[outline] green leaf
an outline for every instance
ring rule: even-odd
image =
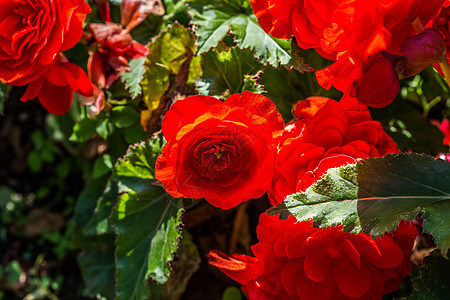
[[[75,209],[75,214],[73,218],[74,223],[78,225],[84,225],[88,221],[90,217],[93,213],[95,209],[97,201],[102,195],[105,189],[105,187],[108,181],[108,177],[102,177],[88,181],[83,190],[77,199],[77,203]]]
[[[152,139],[151,141],[130,147],[124,158],[118,161],[114,171],[114,176],[118,183],[122,193],[119,197],[119,201],[111,216],[111,220],[114,230],[117,235],[116,242],[116,277],[117,299],[149,299],[149,288],[146,284],[146,280],[150,277],[160,283],[164,283],[168,278],[170,271],[169,263],[173,260],[173,254],[177,249],[180,236],[181,217],[182,207],[179,201],[168,196],[162,188],[153,185],[156,159],[160,152],[162,146],[159,139]]]
[[[312,74],[309,73],[301,74],[293,70],[289,71],[283,68],[279,69],[276,69],[269,66],[262,73],[258,81],[262,85],[267,92],[265,96],[272,100],[276,104],[278,109],[286,122],[292,119],[291,109],[293,104],[299,100],[305,99],[309,96],[308,91],[307,78],[304,77]]]
[[[244,78],[244,84],[242,90],[245,91],[250,91],[256,93],[262,94],[265,93],[264,86],[259,83],[258,81],[259,77],[259,71],[258,74],[254,75],[255,76],[249,75],[245,75]]]
[[[12,260],[4,269],[4,271],[7,275],[7,285],[11,285],[19,281],[21,277],[22,269],[19,262],[15,260]]]
[[[114,299],[114,288],[111,288],[114,284],[115,260],[113,247],[109,247],[105,249],[98,249],[86,252],[83,252],[77,257],[85,284],[85,289],[83,293],[86,296],[95,297],[100,294],[108,299]]]
[[[185,4],[186,0],[163,0],[163,5],[164,3],[166,13],[163,17],[165,24],[171,24],[175,23],[176,20],[185,26],[189,26],[188,25],[190,21],[190,18],[187,12],[187,9]]]
[[[129,61],[129,65],[132,71],[121,74],[121,79],[125,86],[125,87],[129,92],[132,99],[136,99],[142,93],[142,89],[140,83],[143,78],[145,71],[144,65],[146,58],[133,59]]]
[[[398,98],[392,104],[381,109],[371,109],[371,113],[374,119],[381,122],[385,131],[396,141],[402,151],[407,151],[422,152],[437,155],[442,152],[447,153],[449,148],[442,144],[443,135],[437,126],[431,124],[429,120],[421,115],[409,102]]]
[[[82,118],[79,122],[75,123],[72,134],[69,138],[70,141],[75,142],[84,142],[91,138],[95,133],[96,131],[96,121],[92,119],[86,118]]]
[[[88,182],[78,198],[76,203],[75,212],[73,219],[73,224],[72,239],[73,245],[77,248],[89,251],[99,249],[103,249],[109,245],[114,245],[114,233],[107,234],[103,234],[103,226],[101,225],[95,226],[94,218],[101,223],[101,219],[102,209],[107,210],[106,206],[98,210],[99,199],[104,197],[105,187],[110,179],[107,175],[99,178],[88,181]],[[84,228],[87,226],[91,226],[92,230]],[[100,236],[94,233],[98,229]]]
[[[122,132],[126,142],[129,144],[134,144],[142,141],[142,140],[146,139],[148,135],[147,134],[142,127],[141,123],[137,123],[133,125],[122,129]]]
[[[139,122],[140,116],[138,112],[133,108],[128,106],[115,106],[112,110],[111,117],[111,121],[116,127],[120,128],[124,128],[129,127]]]
[[[433,234],[440,249],[446,254],[450,246],[450,223],[445,221],[449,219],[450,185],[450,163],[433,157],[411,153],[411,154],[388,155],[384,158],[375,158],[363,159],[360,163],[339,168],[330,169],[324,178],[309,188],[304,193],[294,194],[287,197],[283,204],[272,209],[272,213],[281,212],[287,210],[291,213],[300,221],[314,219],[316,225],[324,227],[342,223],[346,231],[357,232],[361,230],[374,236],[381,235],[387,230],[392,231],[402,218],[410,220],[416,216],[418,212],[423,211],[424,225],[429,233]]]
[[[172,259],[178,244],[181,208],[174,200],[169,198],[161,188],[151,187],[148,191],[136,194],[128,193],[122,195],[119,199],[119,203],[112,216],[113,226],[117,235],[116,242],[116,264],[117,268],[116,279],[117,299],[148,299],[149,290],[146,284],[147,277],[151,277],[160,283],[165,283],[170,273],[169,263]]]
[[[109,121],[109,119],[103,119],[105,120],[101,120],[97,123],[96,130],[96,131],[102,138],[106,140],[110,134],[111,134],[114,129],[114,127]]]
[[[199,269],[202,260],[198,251],[196,244],[193,242],[192,237],[185,229],[182,234],[181,242],[175,256],[175,259],[172,264],[172,271],[169,279],[162,287],[164,288],[163,295],[159,298],[166,299],[180,299],[186,290],[188,283],[191,278]],[[158,292],[152,284],[152,295],[155,295],[155,291]],[[160,299],[155,296],[154,299]]]
[[[235,40],[240,48],[248,48],[254,51],[254,55],[262,61],[276,67],[280,64],[283,65],[296,68],[296,70],[301,72],[309,70],[292,58],[290,52],[290,41],[277,39],[266,33],[260,26],[252,11],[249,0],[231,0],[227,1],[215,0],[211,1],[203,0],[191,0],[188,2],[189,8],[189,12],[192,16],[192,24],[196,25],[196,29],[195,33],[198,38],[199,54],[204,53],[217,46],[229,32],[235,34]]]
[[[0,83],[0,115],[3,115],[4,103],[6,100],[8,96],[8,84],[1,82]]]
[[[414,291],[412,295],[403,299],[412,300],[425,300],[448,299],[448,295],[450,284],[450,261],[439,255],[439,251],[435,250],[428,256],[424,258],[423,264],[420,270],[420,277],[413,281]]]
[[[292,105],[296,102],[311,96],[322,96],[334,99],[340,99],[343,94],[332,87],[328,91],[321,87],[318,83],[314,73],[310,72],[306,72],[302,74],[293,70],[288,70],[285,68],[278,69],[268,66],[260,76],[258,82],[263,85],[267,92],[265,95],[273,101],[282,115],[286,122],[290,121],[293,117],[291,113]],[[293,46],[293,51],[297,52],[296,57],[300,56],[305,58],[311,64],[318,69],[324,68],[328,66],[330,62],[322,58],[314,49],[304,50]],[[292,44],[295,45],[294,41]]]
[[[222,296],[222,300],[238,300],[242,299],[242,295],[240,289],[236,288],[238,287],[231,286],[227,288],[226,288]]]
[[[86,235],[102,235],[108,233],[112,233],[112,229],[108,219],[112,211],[112,207],[116,204],[118,197],[118,188],[116,183],[109,181],[102,196],[98,198],[96,207],[91,217],[86,223],[83,228],[83,233]]]
[[[126,186],[130,190],[137,191],[146,190],[148,181],[155,178],[155,166],[157,158],[161,152],[162,146],[162,141],[158,138],[151,138],[149,141],[134,145],[129,147],[125,156],[117,161],[116,165],[113,171],[114,177],[120,182],[122,186]]]
[[[106,174],[112,170],[113,165],[110,154],[104,154],[96,159],[94,163],[93,172],[93,178],[97,178],[102,176]]]
[[[232,47],[226,51],[222,51],[212,50],[202,55],[203,60],[202,65],[202,76],[197,82],[197,88],[201,94],[219,97],[223,95],[226,91],[228,95],[236,93],[240,93],[244,90],[246,79],[249,80],[246,75],[254,75],[264,67],[254,59],[250,50],[246,49],[241,50],[236,47]]]
[[[195,52],[195,41],[194,37],[190,31],[179,23],[175,23],[170,27],[164,31],[148,45],[149,52],[145,66],[146,70],[143,81],[141,83],[143,90],[145,102],[150,111],[154,111],[159,107],[159,103],[161,99],[171,86],[171,76],[177,75],[180,71],[181,66],[185,63],[187,59],[192,57]],[[189,68],[187,71],[191,73],[199,69],[197,68]],[[188,74],[188,76],[196,78],[200,74]],[[198,60],[194,61],[199,64]]]
[[[33,151],[29,153],[27,157],[27,164],[30,169],[31,172],[35,173],[39,172],[42,168],[43,162],[37,151]]]

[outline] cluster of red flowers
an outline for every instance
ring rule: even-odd
[[[284,123],[274,104],[267,97],[249,92],[231,95],[224,103],[210,96],[194,96],[175,102],[164,118],[162,125],[163,133],[167,141],[156,164],[156,178],[162,182],[167,192],[174,197],[204,198],[213,205],[226,210],[252,198],[258,198],[269,189],[272,204],[281,203],[287,195],[305,190],[323,176],[329,168],[339,167],[347,164],[356,163],[358,158],[378,157],[390,153],[398,152],[397,144],[383,131],[380,123],[372,120],[368,111],[360,108],[349,108],[346,102],[341,103],[328,98],[314,97],[299,102],[295,109],[295,120],[284,129]]]
[[[398,153],[397,144],[384,132],[380,123],[371,119],[370,113],[366,110],[358,108],[347,107],[344,102],[338,102],[331,99],[320,97],[312,97],[305,100],[299,101],[295,107],[294,112],[295,121],[288,125],[281,139],[276,159],[274,178],[269,191],[272,205],[281,203],[286,196],[294,193],[304,191],[324,175],[328,169],[357,162],[358,158],[380,157],[390,153]]]
[[[281,203],[287,195],[304,191],[322,177],[328,169],[354,163],[363,158],[382,156],[399,151],[397,145],[383,130],[381,124],[371,118],[366,106],[381,107],[390,103],[398,93],[400,79],[416,74],[431,63],[440,62],[443,74],[450,70],[445,54],[450,45],[449,23],[450,15],[449,1],[439,0],[348,0],[250,0],[256,16],[264,30],[278,38],[289,38],[293,35],[301,48],[313,48],[324,57],[335,61],[331,66],[316,72],[317,81],[328,90],[332,85],[346,94],[340,102],[322,97],[312,97],[298,102],[294,107],[294,119],[286,126],[275,105],[266,97],[250,92],[232,95],[223,102],[211,96],[193,96],[175,102],[163,118],[162,131],[167,142],[156,162],[156,177],[172,197],[203,198],[216,207],[228,209],[253,198],[259,198],[268,190],[272,206]],[[255,257],[240,255],[227,256],[217,251],[209,253],[210,263],[243,285],[250,299],[380,299],[383,294],[395,291],[411,269],[410,254],[417,233],[413,223],[402,221],[393,232],[374,239],[362,233],[354,234],[343,232],[341,225],[318,230],[310,222],[297,222],[292,216],[285,220],[263,214],[257,231],[259,243],[251,247]],[[111,22],[108,0],[95,0],[105,23],[89,25],[85,40],[94,48],[87,63],[88,75],[78,66],[69,61],[60,53],[76,45],[83,33],[83,23],[90,9],[84,0],[13,0],[2,3],[0,45],[0,80],[15,86],[28,86],[21,100],[37,98],[49,112],[60,116],[69,110],[73,91],[86,96],[84,104],[94,104],[96,114],[105,103],[102,89],[110,87],[122,72],[129,71],[128,60],[147,56],[148,48],[132,39],[129,31],[141,22],[150,11],[147,1],[123,0],[121,8],[121,24]]]
[[[421,1],[405,0],[383,1],[361,0],[342,1],[328,0],[319,1],[315,0],[251,0],[252,6],[262,28],[267,32],[278,38],[289,38],[294,35],[299,46],[305,49],[313,48],[325,58],[337,61],[330,66],[316,72],[317,81],[328,90],[332,85],[343,92],[348,96],[356,98],[363,103],[375,107],[383,107],[392,102],[399,90],[399,79],[415,75],[427,66],[435,62],[444,62],[446,43],[448,46],[448,15],[446,8],[439,14],[441,8],[444,4],[448,7],[448,1],[440,0]],[[428,22],[431,30],[424,30]],[[435,17],[435,26],[429,22]],[[438,25],[442,30],[437,30]]]
[[[165,116],[162,125],[163,134],[167,141],[156,163],[156,178],[161,181],[168,193],[174,197],[204,198],[213,205],[225,209],[231,208],[248,199],[259,197],[269,189],[272,205],[282,202],[285,196],[305,189],[318,180],[331,168],[357,162],[358,158],[374,157],[398,152],[397,144],[383,131],[380,123],[372,120],[366,108],[346,101],[340,102],[321,97],[313,97],[298,102],[293,109],[295,117],[286,127],[274,104],[266,97],[248,91],[230,96],[223,102],[209,96],[193,96],[175,102]],[[297,223],[292,216],[284,221],[262,214],[257,231],[260,242],[251,248],[256,257],[241,255],[228,256],[216,251],[209,253],[210,263],[241,284],[250,299],[380,299],[383,294],[397,290],[403,279],[409,273],[411,265],[410,257],[416,233],[415,226],[408,222],[402,222],[396,230],[373,240],[361,233],[354,235],[342,231],[342,226],[319,229],[312,227],[312,222]]]
[[[93,93],[92,86],[84,71],[78,66],[66,60],[60,52],[71,48],[79,41],[83,33],[83,24],[86,16],[91,10],[88,4],[83,0],[26,1],[12,0],[2,2],[2,9],[0,13],[2,32],[0,36],[0,81],[17,86],[29,85],[21,100],[25,101],[37,97],[43,106],[50,112],[57,115],[64,114],[70,108],[73,91],[89,96]]]
[[[405,276],[411,271],[411,252],[417,233],[415,225],[411,222],[401,221],[395,230],[374,239],[363,233],[353,234],[343,232],[341,225],[322,229],[314,228],[311,221],[298,222],[291,216],[285,220],[279,220],[278,216],[270,216],[262,214],[257,229],[258,243],[252,246],[253,257],[235,254],[230,257],[218,251],[211,251],[208,255],[210,264],[216,267],[228,276],[241,284],[249,299],[306,299],[310,300],[345,299],[381,299],[383,294],[397,291]]]

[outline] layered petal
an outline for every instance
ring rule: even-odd
[[[266,97],[249,92],[230,96],[224,103],[210,96],[194,96],[175,102],[164,118],[162,125],[162,129],[167,142],[162,151],[162,155],[157,159],[156,170],[156,178],[162,182],[167,192],[175,197],[203,198],[215,206],[225,209],[229,209],[249,199],[260,197],[267,190],[272,178],[275,155],[275,139],[281,134],[284,123],[274,104]]]
[[[212,251],[209,255],[210,263],[231,278],[242,284],[242,288],[247,294],[248,299],[301,299],[310,300],[361,299],[380,299],[384,293],[392,292],[399,288],[403,279],[408,274],[397,272],[398,265],[407,261],[407,265],[411,267],[410,255],[397,251],[405,246],[409,249],[411,239],[415,237],[412,223],[402,220],[397,229],[373,240],[369,236],[362,233],[352,234],[342,231],[342,226],[323,228],[313,228],[312,221],[298,222],[291,216],[281,221],[277,215],[273,216],[262,214],[257,229],[258,243],[252,247],[253,257],[235,254],[230,257],[218,251]],[[397,236],[400,240],[399,245],[390,236]],[[400,241],[408,241],[405,245]]]
[[[282,202],[286,196],[298,192],[304,191],[324,176],[329,169],[356,163],[358,158],[363,158],[384,156],[388,153],[397,153],[398,149],[394,141],[384,132],[380,123],[372,120],[368,111],[359,106],[348,105],[348,102],[339,103],[331,99],[318,97],[301,101],[294,106],[295,121],[281,137],[279,148],[276,158],[274,177],[269,193],[272,205]]]
[[[25,85],[37,79],[50,69],[59,52],[71,48],[81,37],[85,18],[90,11],[89,5],[83,0],[76,0],[64,1],[60,0],[50,1],[28,1],[12,1],[2,4],[2,10],[0,14],[1,24],[3,29],[0,35],[0,81],[19,86]]]

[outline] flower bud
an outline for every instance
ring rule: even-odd
[[[403,55],[403,62],[396,65],[396,68],[400,78],[404,78],[416,75],[417,74],[430,65],[435,62],[442,62],[445,57],[445,44],[440,35],[432,30],[426,30],[418,34],[409,38],[406,42],[402,44],[400,51]]]

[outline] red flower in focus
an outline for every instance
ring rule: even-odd
[[[31,99],[38,98],[41,104],[46,110],[55,115],[63,115],[69,110],[72,103],[73,95],[74,91],[85,96],[91,96],[93,93],[93,87],[86,74],[80,67],[75,64],[71,63],[64,59],[58,58],[58,60],[53,64],[47,72],[29,84],[24,94],[21,98],[21,101],[27,101]]]
[[[83,23],[87,15],[91,10],[88,4],[83,0],[51,0],[34,1],[30,0],[11,0],[0,2],[0,25],[2,29],[0,36],[0,81],[18,86],[22,86],[36,79],[43,74],[48,71],[60,51],[66,50],[74,46],[82,36],[83,28]]]
[[[417,231],[413,223],[402,220],[396,229],[372,240],[368,235],[362,233],[352,234],[342,231],[342,226],[335,226],[322,229],[313,228],[311,221],[298,222],[291,216],[285,220],[279,220],[277,216],[262,214],[257,229],[258,243],[251,247],[254,257],[234,254],[230,257],[218,251],[211,251],[208,255],[209,263],[217,268],[231,278],[242,284],[242,289],[246,292],[249,299],[305,299],[309,300],[346,299],[381,299],[383,294],[393,292],[399,288],[405,276],[410,272],[411,266],[410,258]]]
[[[164,14],[164,9],[160,1],[156,1],[125,0],[121,2],[121,24],[112,23],[110,14],[109,1],[103,0],[97,0],[96,3],[106,24],[99,24],[95,23],[89,24],[88,29],[92,36],[92,40],[96,42],[97,47],[96,51],[90,56],[88,63],[88,70],[89,76],[95,85],[101,88],[110,87],[113,82],[117,80],[121,73],[132,71],[127,63],[129,60],[144,57],[148,54],[148,50],[146,46],[134,41],[129,31],[142,22],[148,14],[152,13],[158,15]]]
[[[284,124],[281,115],[276,111],[276,107],[267,97],[249,92],[244,92],[240,95],[235,94],[227,98],[225,102],[209,96],[194,96],[175,102],[165,116],[162,125],[163,134],[167,141],[156,163],[156,178],[162,182],[167,192],[173,197],[204,198],[213,205],[225,209],[229,209],[249,199],[260,197],[267,189],[272,179],[275,156],[275,139],[283,132]]]
[[[311,185],[317,181],[326,173],[329,168],[339,167],[347,164],[356,163],[358,158],[378,157],[390,153],[398,153],[398,148],[394,141],[384,132],[380,123],[372,120],[369,112],[365,110],[360,111],[346,108],[342,104],[330,99],[319,97],[313,97],[300,102],[297,106],[295,113],[297,120],[292,124],[287,126],[288,131],[283,134],[282,139],[276,159],[274,178],[269,193],[272,205],[281,203],[287,195],[306,190]],[[312,111],[309,107],[315,107]]]

